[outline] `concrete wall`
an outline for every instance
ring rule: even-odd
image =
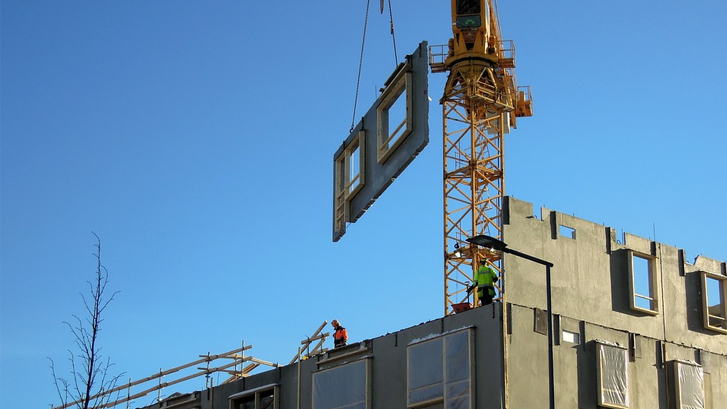
[[[603,341],[621,344],[629,353],[628,369],[628,388],[631,408],[671,408],[669,401],[674,399],[674,386],[668,387],[668,380],[674,376],[669,363],[675,360],[689,361],[701,365],[704,372],[704,396],[706,408],[718,409],[724,407],[727,397],[727,356],[651,338],[636,334],[570,319],[560,316],[555,332],[559,334],[558,327],[581,334],[579,343],[575,344],[556,338],[554,353],[556,408],[596,409],[598,400],[596,374],[596,341]],[[508,357],[510,370],[510,408],[547,408],[548,393],[547,388],[547,337],[533,332],[533,309],[512,305],[513,323],[513,332],[510,337],[510,353]]]
[[[238,381],[216,387],[212,390],[197,392],[162,403],[161,408],[187,409],[229,409],[229,397],[243,391],[248,391],[275,384],[279,385],[279,404],[282,409],[312,409],[313,389],[313,373],[364,359],[369,360],[372,374],[370,388],[371,408],[407,408],[407,347],[414,342],[467,328],[474,332],[473,355],[474,401],[477,408],[490,409],[501,408],[503,399],[501,305],[497,304],[438,319],[396,332],[329,351],[296,364],[287,366],[251,376]],[[443,404],[439,403],[425,408],[442,408]],[[158,403],[148,409],[160,408]],[[300,406],[298,406],[298,393],[300,393]],[[300,370],[300,390],[298,387]]]
[[[668,383],[672,374],[669,363],[674,360],[684,360],[702,365],[706,408],[721,408],[727,400],[727,336],[704,328],[702,315],[700,270],[724,275],[724,263],[699,256],[692,265],[686,261],[682,250],[627,233],[622,243],[611,228],[542,208],[540,217],[534,216],[532,204],[512,198],[506,198],[503,238],[509,247],[554,263],[551,273],[553,313],[555,317],[554,375],[556,388],[556,407],[579,408],[596,408],[598,399],[596,379],[596,340],[620,344],[629,350],[628,372],[630,408],[667,408],[675,393]],[[546,308],[545,267],[507,254],[503,258],[506,311],[509,317],[508,361],[510,408],[548,408],[547,336],[536,328]],[[655,257],[657,272],[656,294],[660,301],[658,314],[648,314],[632,310],[629,301],[628,249]],[[579,343],[574,344],[561,339],[564,331],[578,335]],[[570,228],[561,231],[561,224]]]
[[[599,343],[627,351],[626,371],[630,409],[674,409],[675,387],[674,363],[678,361],[700,366],[703,371],[704,404],[707,409],[722,409],[727,398],[727,335],[704,328],[702,312],[700,270],[727,275],[725,263],[700,256],[691,264],[680,249],[628,234],[619,239],[611,228],[546,209],[536,218],[532,204],[512,198],[505,198],[503,239],[512,248],[552,262],[552,286],[554,325],[554,376],[556,407],[574,409],[598,408],[599,390],[597,368]],[[497,303],[429,322],[322,354],[289,366],[279,368],[208,390],[169,399],[161,404],[162,409],[228,409],[230,395],[278,384],[277,395],[280,409],[312,409],[314,374],[364,359],[370,369],[369,393],[370,409],[407,408],[407,350],[415,342],[466,328],[473,332],[472,370],[475,409],[537,409],[549,407],[548,351],[545,267],[505,254],[503,264],[504,303]],[[629,254],[634,251],[653,258],[656,277],[654,292],[659,301],[657,311],[635,311],[630,304]],[[436,403],[424,409],[444,408],[442,403]]]

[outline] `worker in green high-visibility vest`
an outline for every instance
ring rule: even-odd
[[[480,300],[482,305],[488,305],[492,303],[495,293],[494,283],[499,279],[496,273],[487,263],[486,259],[480,260],[480,266],[477,271],[474,284],[477,288],[478,299]]]

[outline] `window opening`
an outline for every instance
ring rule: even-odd
[[[260,402],[259,409],[272,409],[275,407],[274,404],[274,396],[271,392],[267,394],[261,394],[259,402]]]
[[[279,394],[279,386],[276,385],[272,387],[264,387],[256,390],[246,391],[230,396],[230,409],[278,409],[278,403],[276,398]]]
[[[365,131],[362,129],[335,160],[335,178],[334,182],[335,188],[335,230],[341,232],[345,232],[346,224],[350,219],[349,208],[349,201],[354,196],[365,186]]]
[[[348,210],[347,191],[345,177],[345,153],[335,160],[335,179],[334,177],[335,193],[334,200],[335,204],[334,215],[334,229],[342,235],[346,229],[346,224],[349,219]]]
[[[443,409],[467,409],[472,407],[472,388],[471,361],[472,357],[471,336],[471,331],[466,330],[411,345],[408,349],[408,392],[407,401],[410,408],[420,407],[443,402]]]
[[[673,361],[673,375],[675,383],[675,389],[677,409],[705,409],[704,388],[704,381],[703,368],[695,364],[678,361]]]
[[[313,409],[365,409],[370,408],[369,385],[370,361],[366,359],[318,372],[313,374]]]
[[[635,252],[630,252],[629,265],[631,298],[630,303],[632,309],[654,315],[658,313],[659,309],[656,288],[656,266],[655,257]]]
[[[559,228],[559,236],[574,239],[576,239],[576,230],[573,228],[564,225],[560,225]]]
[[[364,185],[365,165],[364,151],[365,153],[365,131],[361,130],[355,137],[346,147],[336,160],[337,192],[343,200],[348,200],[357,193]]]
[[[581,334],[563,330],[565,331],[562,331],[562,340],[569,343],[579,345],[580,343],[580,335]]]
[[[412,80],[412,73],[406,72],[407,66],[402,65],[382,94],[382,101],[377,109],[378,127],[378,162],[383,163],[412,131],[412,100],[410,91]]]
[[[356,139],[350,148],[350,154],[346,156],[348,156],[348,174],[347,183],[351,191],[356,189],[361,183],[361,177],[362,171],[361,167],[362,163],[360,159],[361,154],[361,150],[359,144],[359,138]]]
[[[712,273],[702,272],[704,321],[705,327],[723,333],[727,333],[727,304],[725,294],[727,291],[727,277]]]
[[[629,408],[629,402],[628,385],[629,387],[627,364],[627,350],[618,346],[597,343],[597,351],[598,355],[597,366],[597,380],[599,405],[608,408]]]
[[[408,360],[409,367],[408,370],[408,392],[409,406],[421,403],[434,401],[442,398],[444,394],[443,389],[443,338],[439,338],[434,340],[426,342],[410,347],[409,351]]]
[[[237,401],[235,406],[234,407],[234,408],[239,409],[256,409],[255,406],[255,400],[254,396],[250,397]]]

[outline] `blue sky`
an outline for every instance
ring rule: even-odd
[[[441,107],[437,104],[445,74],[430,74],[430,145],[338,243],[331,243],[332,157],[351,125],[366,1],[272,2],[230,1],[79,1],[1,0],[1,33],[0,406],[4,408],[38,408],[57,403],[46,357],[53,357],[65,374],[66,351],[74,343],[63,321],[83,312],[80,295],[95,270],[93,231],[102,238],[102,260],[110,274],[109,290],[120,291],[108,310],[101,335],[104,352],[128,378],[138,379],[196,359],[199,354],[228,352],[244,342],[252,345],[251,356],[285,364],[295,355],[298,343],[325,320],[340,319],[354,340],[372,338],[443,315]],[[615,0],[610,2],[501,0],[499,6],[503,38],[516,41],[518,83],[533,86],[535,116],[521,120],[506,142],[506,193],[530,202],[684,249],[689,260],[699,254],[726,261],[724,205],[727,201],[724,121],[727,89],[724,73],[727,4],[714,0],[696,2]],[[399,59],[423,41],[445,45],[450,35],[448,1],[393,0]],[[372,1],[357,116],[363,116],[395,65],[388,19]],[[203,388],[203,378],[182,391]],[[151,403],[152,396],[135,401],[136,407]]]

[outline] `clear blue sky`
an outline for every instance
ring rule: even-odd
[[[57,403],[46,357],[53,357],[64,375],[66,352],[74,343],[63,321],[83,312],[80,295],[95,270],[93,231],[102,238],[102,261],[110,273],[110,291],[121,291],[108,309],[101,336],[104,352],[128,378],[138,379],[196,359],[199,354],[228,352],[245,341],[256,358],[287,364],[301,340],[325,320],[340,319],[355,340],[375,337],[443,315],[441,107],[437,104],[445,74],[430,74],[430,145],[338,243],[331,243],[332,155],[348,134],[351,123],[366,1],[79,1],[1,0],[1,263],[0,408],[42,408]],[[506,141],[507,193],[526,201],[682,248],[690,260],[698,254],[727,261],[725,206],[727,202],[725,140],[727,4],[722,1],[583,1],[499,0],[503,37],[516,41],[518,82],[533,87],[535,116],[522,120]],[[399,59],[423,41],[445,45],[450,35],[449,1],[393,0]],[[387,15],[378,15],[378,1],[372,1],[358,113],[362,117],[395,65]],[[204,388],[203,378],[182,391]],[[152,396],[135,401],[136,407],[151,403]]]

